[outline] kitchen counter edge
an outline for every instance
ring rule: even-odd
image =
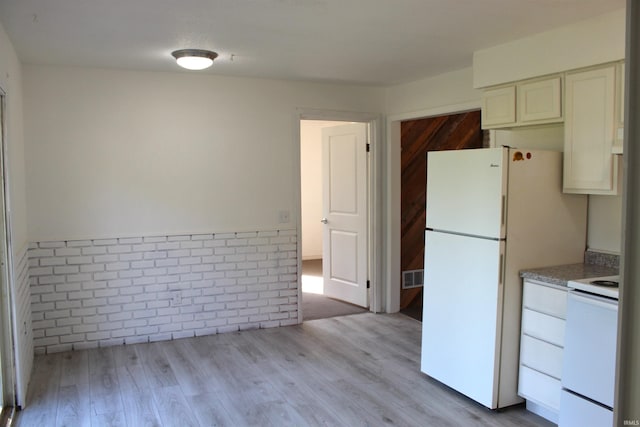
[[[594,264],[577,263],[571,264],[532,269],[525,269],[520,271],[520,278],[540,281],[562,286],[567,286],[567,281],[616,275],[620,274],[618,268]]]

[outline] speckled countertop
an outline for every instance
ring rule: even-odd
[[[569,280],[573,280],[599,277],[615,275],[619,275],[619,257],[616,255],[605,254],[588,250],[585,254],[585,263],[581,263],[555,266],[533,269],[526,269],[519,272],[522,278],[542,281],[562,286],[566,286]]]
[[[568,281],[587,278],[617,275],[619,271],[617,268],[600,265],[579,263],[577,264],[572,264],[555,266],[528,270],[522,270],[520,274],[522,278],[542,281],[551,283],[562,286],[566,286]]]

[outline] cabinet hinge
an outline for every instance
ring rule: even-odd
[[[370,152],[370,143],[367,143],[366,146],[366,152]]]

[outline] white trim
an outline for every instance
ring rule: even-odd
[[[386,168],[384,188],[385,202],[385,222],[384,267],[383,276],[385,284],[384,311],[388,313],[398,312],[400,308],[400,288],[399,283],[401,276],[401,262],[400,258],[401,236],[401,192],[400,183],[401,173],[400,154],[401,150],[400,141],[400,121],[411,120],[450,114],[455,114],[473,110],[478,110],[482,107],[480,100],[450,105],[398,114],[388,116],[386,122]]]
[[[383,312],[384,303],[382,299],[385,293],[386,284],[381,283],[382,271],[382,239],[381,226],[382,200],[380,191],[382,183],[381,170],[381,152],[382,119],[380,114],[304,108],[297,108],[294,115],[294,148],[294,169],[293,173],[295,209],[297,233],[298,261],[297,265],[298,283],[298,318],[299,324],[303,322],[301,281],[302,245],[301,200],[300,157],[300,120],[323,120],[334,121],[363,122],[369,124],[370,140],[370,149],[368,185],[369,191],[369,266],[369,278],[371,285],[369,306],[370,312]]]
[[[73,235],[39,238],[36,236],[29,239],[30,242],[48,242],[71,241],[88,241],[110,239],[147,238],[169,236],[192,235],[204,235],[213,233],[211,229],[182,229],[177,231],[156,231],[140,233],[127,232],[110,234],[80,235]],[[268,231],[279,230],[277,231],[295,230],[294,226],[286,224],[274,224],[273,226],[236,228],[227,227],[216,229],[215,234],[238,233]]]
[[[637,419],[639,414],[637,402],[640,398],[640,385],[637,374],[640,367],[637,356],[640,346],[640,336],[637,332],[636,325],[640,324],[640,289],[637,285],[640,278],[640,267],[637,262],[640,245],[638,214],[640,207],[640,148],[637,144],[640,140],[640,118],[637,113],[640,109],[640,27],[640,3],[633,0],[627,0],[627,18],[625,96],[624,169],[622,235],[622,249],[620,270],[621,280],[619,296],[619,308],[617,346],[616,390],[614,405],[614,425],[623,425],[624,421]]]
[[[0,143],[0,172],[3,187],[0,191],[4,212],[0,212],[0,221],[5,220],[0,225],[4,229],[5,237],[0,243],[4,248],[5,258],[1,261],[6,263],[2,274],[4,275],[1,292],[7,297],[0,309],[0,321],[5,327],[0,332],[3,347],[2,351],[5,365],[1,366],[2,371],[3,391],[5,400],[3,406],[15,406],[17,393],[16,368],[16,350],[17,346],[14,335],[16,329],[15,306],[12,291],[15,287],[13,283],[14,273],[12,241],[11,236],[11,215],[9,191],[10,187],[9,183],[7,139],[7,122],[6,93],[0,86],[0,132],[2,132]]]
[[[467,102],[436,107],[423,110],[419,110],[411,112],[395,114],[387,117],[387,123],[394,121],[412,120],[422,118],[432,117],[480,109],[481,107],[481,99]]]

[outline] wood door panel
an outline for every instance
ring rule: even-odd
[[[426,220],[425,208],[426,200],[426,155],[428,151],[433,151],[472,148],[481,148],[483,144],[483,135],[480,122],[480,110],[458,114],[406,121],[401,122],[401,271],[422,269],[424,260],[424,231]],[[401,308],[405,308],[421,294],[413,290],[401,291]]]

